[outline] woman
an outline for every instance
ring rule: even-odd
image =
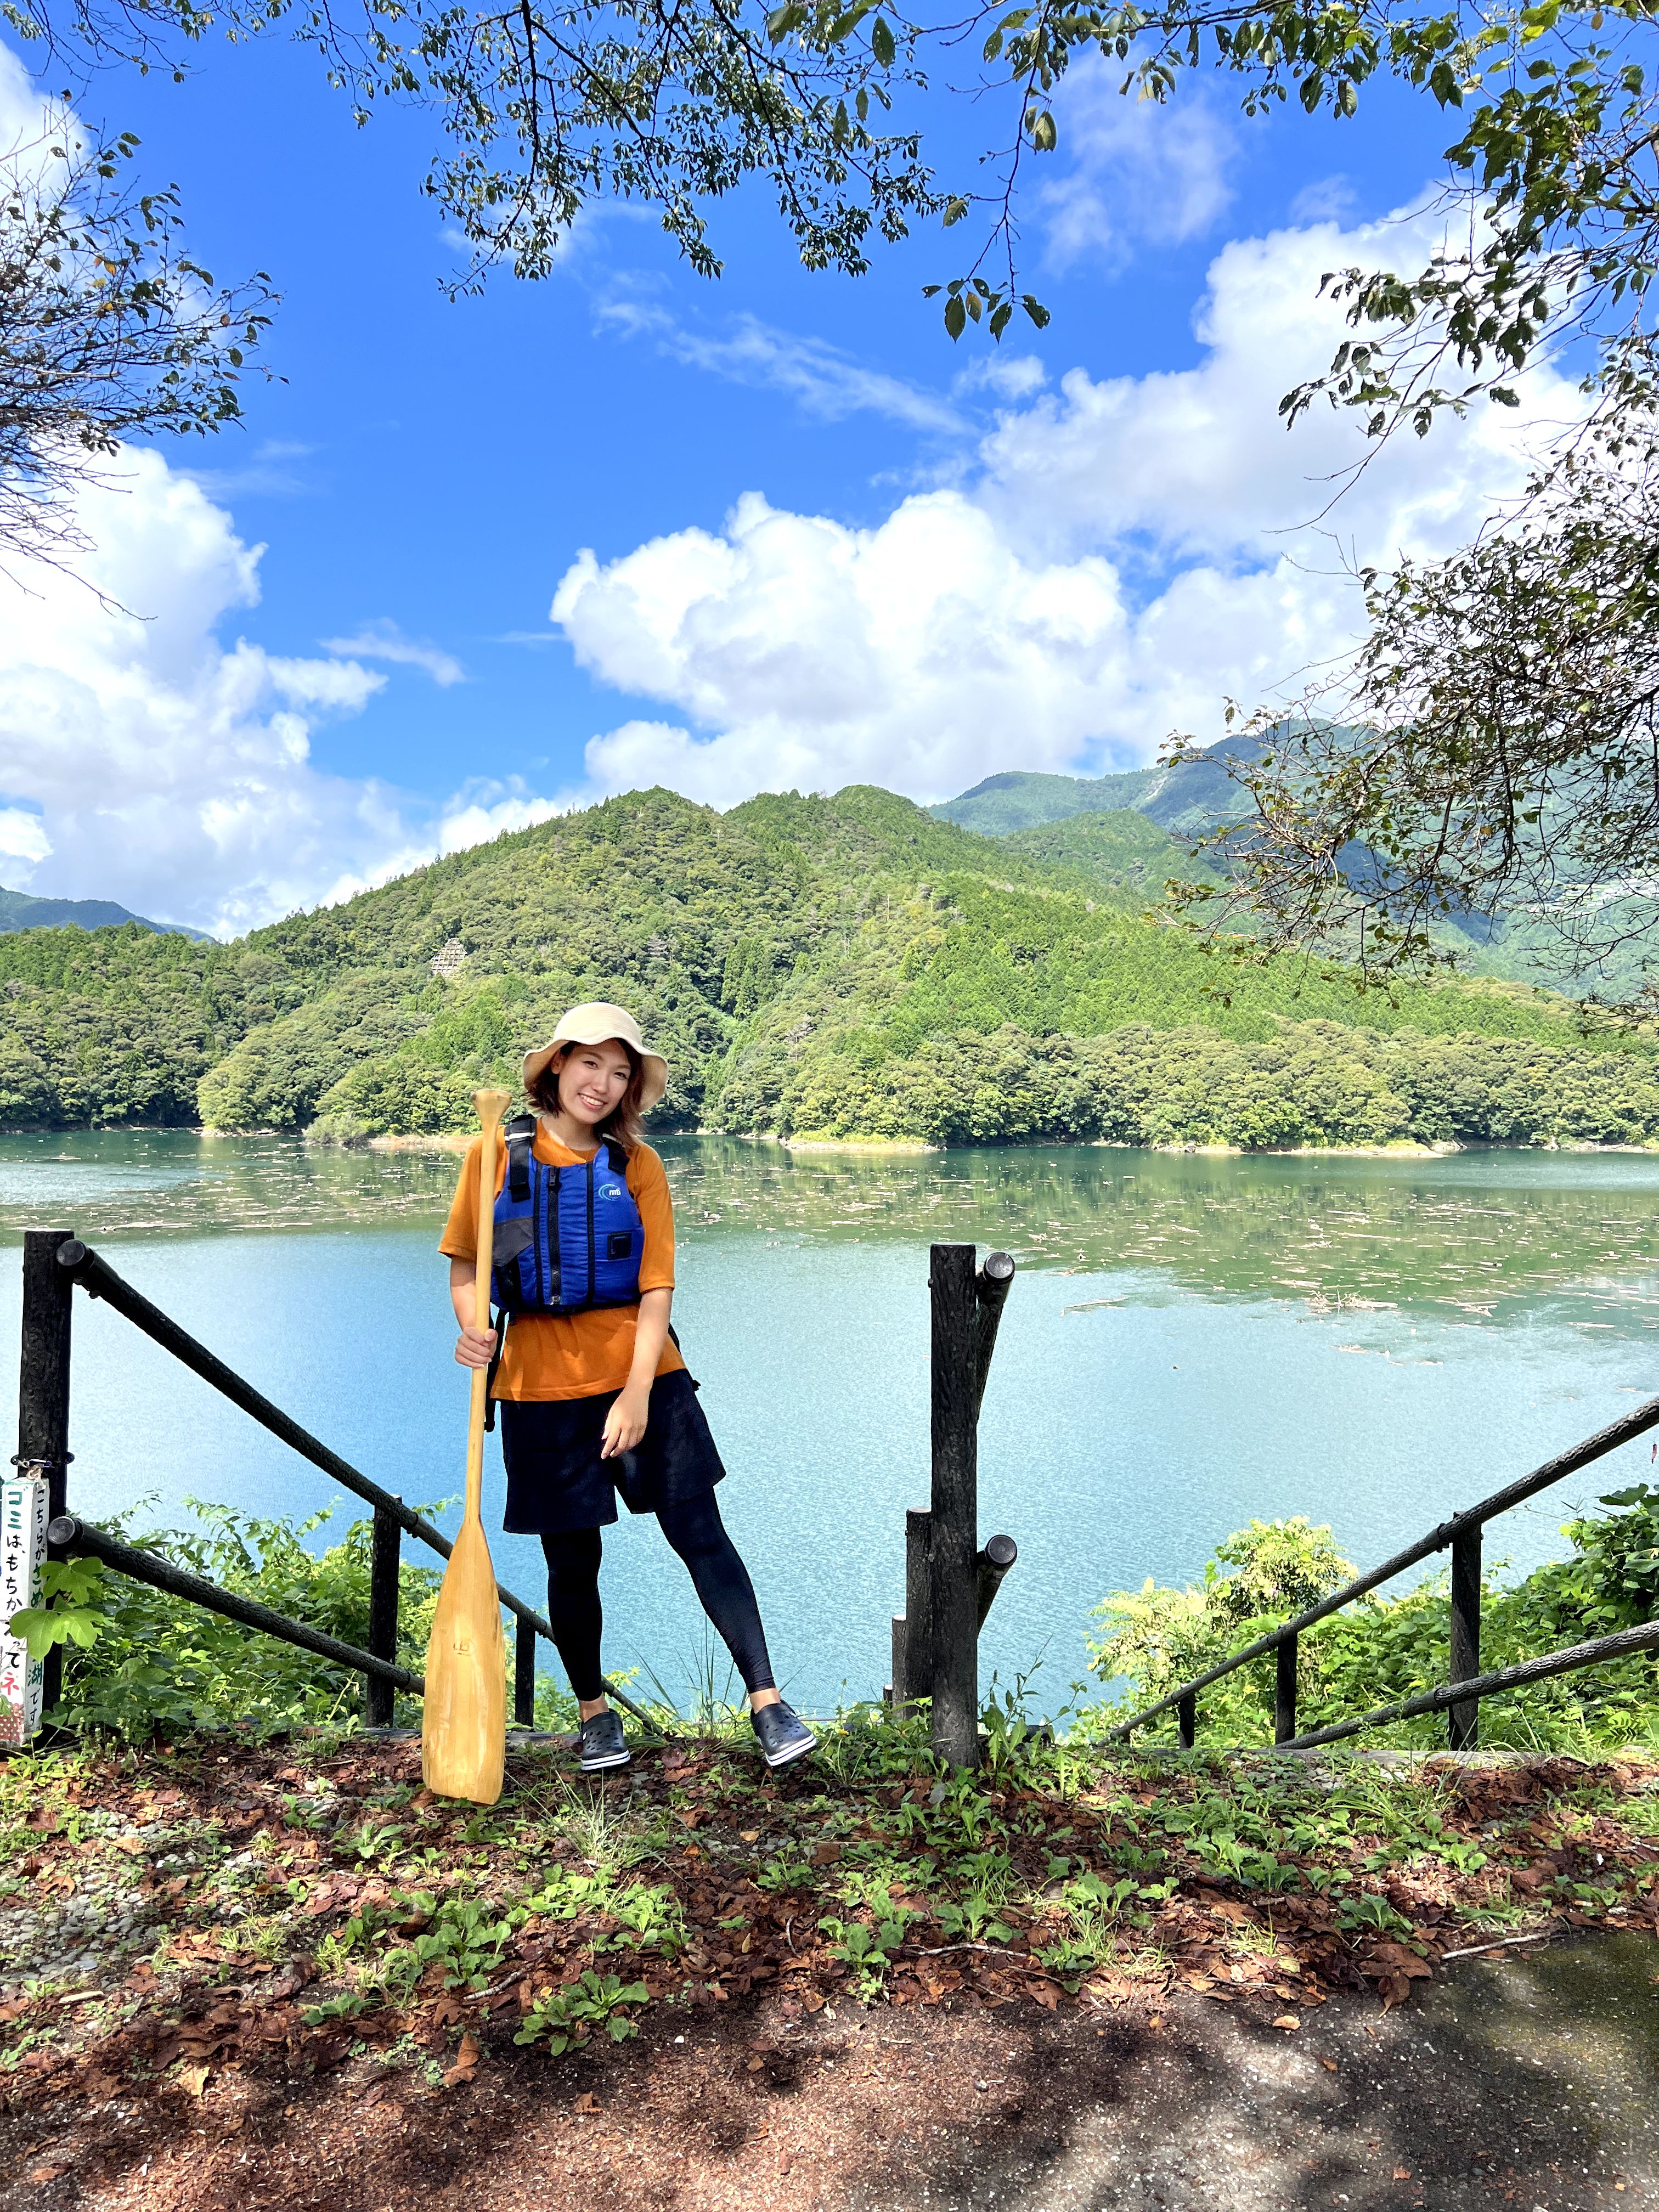
[[[623,1008],[599,1001],[571,1009],[548,1044],[526,1056],[523,1085],[535,1112],[509,1124],[496,1188],[493,1291],[507,1322],[492,1395],[499,1401],[507,1479],[506,1531],[539,1534],[548,1565],[550,1625],[580,1707],[581,1768],[592,1771],[628,1763],[621,1723],[604,1695],[600,1660],[602,1527],[616,1522],[618,1489],[633,1513],[654,1512],[745,1682],[756,1736],[769,1765],[781,1766],[813,1750],[817,1739],[777,1692],[750,1579],[722,1523],[714,1491],[725,1472],[669,1324],[674,1279],[672,1206],[660,1158],[641,1139],[640,1115],[664,1095],[667,1070]],[[449,1258],[451,1296],[461,1331],[454,1357],[469,1369],[492,1364],[498,1335],[473,1328],[480,1139],[469,1150],[440,1249]]]

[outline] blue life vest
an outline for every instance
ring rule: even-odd
[[[637,1304],[644,1237],[642,1220],[626,1180],[627,1157],[621,1146],[607,1139],[588,1163],[562,1167],[545,1165],[533,1156],[536,1118],[526,1114],[507,1123],[507,1170],[495,1206],[492,1291],[505,1316],[540,1313],[570,1314],[591,1309]]]

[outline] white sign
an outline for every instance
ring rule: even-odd
[[[26,1644],[10,1638],[5,1632],[13,1615],[25,1607],[40,1605],[43,1595],[43,1569],[46,1556],[48,1486],[45,1480],[14,1480],[0,1485],[0,1742],[19,1744],[28,1741],[39,1729],[41,1713],[44,1663],[30,1660]]]

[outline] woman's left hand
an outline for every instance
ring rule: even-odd
[[[619,1394],[606,1415],[600,1458],[604,1459],[634,1450],[645,1435],[648,1422],[649,1384],[641,1387],[630,1384]]]

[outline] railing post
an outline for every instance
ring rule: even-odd
[[[534,1724],[536,1667],[535,1631],[520,1620],[516,1626],[514,1642],[514,1719],[515,1724],[532,1728]]]
[[[397,1658],[401,1528],[391,1513],[377,1508],[374,1514],[368,1650],[376,1656],[392,1662]],[[368,1727],[388,1727],[393,1717],[394,1685],[380,1677],[365,1676],[365,1716]]]
[[[1477,1523],[1460,1530],[1452,1540],[1449,1683],[1454,1683],[1480,1674],[1482,1526]],[[1449,1743],[1454,1752],[1475,1748],[1479,1737],[1479,1700],[1456,1704],[1449,1708]]]
[[[933,1656],[932,1626],[931,1512],[926,1509],[906,1510],[905,1548],[906,1612],[893,1620],[892,1648],[894,1709],[896,1715],[933,1693]]]
[[[73,1237],[71,1230],[27,1230],[23,1241],[22,1293],[16,1468],[22,1478],[40,1477],[47,1482],[47,1523],[66,1512],[73,1279],[58,1266],[58,1249]],[[62,1652],[55,1649],[45,1661],[42,1705],[48,1711],[62,1698]]]
[[[994,1250],[978,1270],[975,1283],[977,1310],[975,1335],[975,1409],[976,1417],[981,1406],[1002,1314],[1016,1271],[1016,1263],[1008,1253]]]
[[[976,1611],[978,1626],[981,1630],[1003,1580],[1018,1559],[1018,1547],[1012,1537],[1006,1534],[993,1534],[976,1555]]]
[[[1177,1708],[1180,1748],[1189,1751],[1194,1747],[1196,1728],[1196,1693],[1188,1692],[1179,1698]]]
[[[1291,1635],[1277,1647],[1275,1683],[1274,1744],[1285,1743],[1297,1735],[1297,1673],[1299,1638]]]
[[[933,1743],[935,1753],[957,1768],[974,1768],[978,1758],[977,1479],[977,1298],[975,1246],[940,1243],[932,1247],[930,1276],[932,1324],[931,1394],[932,1471],[931,1569],[933,1671]]]

